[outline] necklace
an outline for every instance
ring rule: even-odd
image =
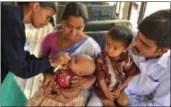
[[[72,46],[72,42],[66,38],[63,32],[62,31],[60,42],[59,40],[59,44],[60,50],[68,48],[70,46]]]

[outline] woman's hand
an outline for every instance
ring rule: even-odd
[[[87,80],[87,77],[75,76],[74,75],[71,79],[71,87],[76,87],[80,85]]]
[[[56,85],[55,78],[56,80],[56,75],[54,74],[48,73],[44,73],[44,79],[43,84],[43,88],[47,88],[49,84],[51,84]]]
[[[61,52],[61,54],[60,52],[56,58],[50,58],[49,61],[52,67],[56,68],[57,66],[62,65],[68,64],[69,60],[70,62],[71,56],[70,58],[69,53]]]

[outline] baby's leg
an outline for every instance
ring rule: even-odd
[[[117,98],[119,99],[116,99],[117,103],[121,106],[128,106],[128,98],[126,94],[125,94],[123,90],[120,94],[121,95]]]

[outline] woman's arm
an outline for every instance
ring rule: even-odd
[[[84,90],[90,88],[93,84],[95,82],[96,78],[94,75],[92,75],[86,78],[88,79],[86,81],[82,83],[80,87],[77,87],[81,90]]]

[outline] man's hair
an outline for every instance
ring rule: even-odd
[[[47,7],[52,8],[56,13],[56,6],[54,2],[37,2],[39,3],[41,7]],[[18,2],[16,3],[20,6],[27,5],[30,3],[34,3],[32,2]]]
[[[170,39],[170,22],[171,16],[170,18],[171,12],[170,14],[170,9],[166,10],[161,10],[154,13],[147,17],[139,24],[138,28],[141,33],[146,37],[151,40],[155,41],[157,46],[162,48],[166,48],[170,49],[171,44]]]
[[[66,20],[70,17],[68,16],[75,16],[82,17],[84,19],[84,23],[86,23],[88,20],[88,14],[86,6],[84,4],[76,2],[70,2],[66,4],[62,12],[60,20]]]
[[[109,30],[108,35],[114,40],[122,41],[124,43],[125,47],[127,47],[131,44],[133,37],[133,33],[132,32],[127,26],[123,25],[116,25],[114,26]]]

